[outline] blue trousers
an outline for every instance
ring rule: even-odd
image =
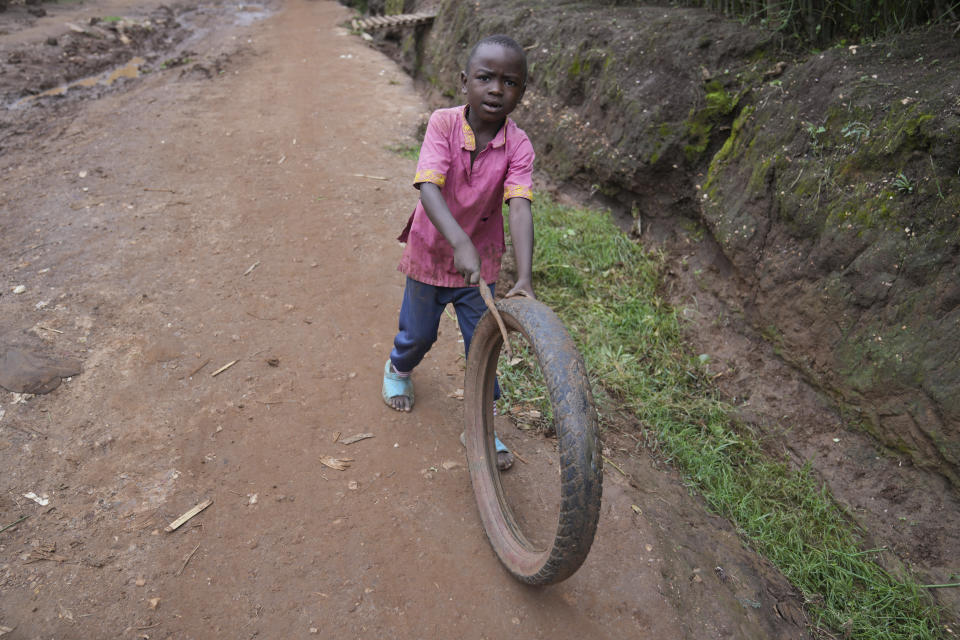
[[[465,355],[469,353],[470,345],[477,322],[487,309],[477,287],[442,287],[422,283],[407,277],[399,317],[399,330],[394,340],[394,347],[390,354],[390,359],[397,371],[410,372],[418,365],[437,339],[439,324],[446,305],[453,304],[464,341]],[[498,383],[495,387],[495,400],[501,396]],[[495,283],[489,286],[494,292]]]

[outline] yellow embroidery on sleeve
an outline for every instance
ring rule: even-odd
[[[506,201],[511,198],[518,197],[533,201],[533,193],[530,188],[522,185],[508,185],[504,187],[504,195],[503,200]]]
[[[414,184],[417,184],[425,182],[436,184],[438,187],[443,188],[446,180],[446,176],[438,171],[431,169],[427,169],[417,172],[414,180]]]

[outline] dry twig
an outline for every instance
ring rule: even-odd
[[[63,334],[64,332],[63,331],[47,327],[42,325],[38,325],[38,328],[42,330],[50,331],[59,334]]]
[[[339,459],[328,456],[322,456],[320,459],[321,464],[335,470],[338,470],[342,471],[347,469],[354,460],[351,458],[345,458]]]
[[[206,366],[210,361],[210,359],[207,359],[193,370],[187,377],[189,378],[195,375],[196,374]]]
[[[175,575],[178,577],[182,574],[185,568],[196,552],[199,548],[200,544],[199,541],[196,546],[190,553],[186,555],[182,565]]]
[[[618,471],[625,477],[629,477],[627,473],[619,466],[611,460],[605,456],[602,456],[602,459],[608,464],[614,467]]]
[[[172,532],[212,504],[212,499],[208,499],[194,506],[168,525],[165,529],[166,532]]]
[[[345,438],[339,440],[340,444],[349,445],[358,442],[362,440],[375,437],[374,433],[360,433],[355,435]]]
[[[515,450],[511,450],[511,453],[519,460],[525,464],[530,464]]]
[[[234,360],[214,371],[211,375],[211,377],[214,377],[225,371],[236,364],[239,360]]]
[[[29,514],[28,514],[21,517],[17,520],[7,525],[0,529],[0,533],[15,526],[29,517]]]

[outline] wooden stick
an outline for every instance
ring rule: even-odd
[[[320,459],[321,464],[335,470],[343,471],[350,467],[350,463],[355,460],[351,458],[345,458],[339,459],[328,456],[322,456]]]
[[[7,525],[0,529],[0,533],[7,530],[23,521],[29,517],[29,514],[23,516],[17,520]]]
[[[618,471],[625,477],[628,477],[628,475],[622,468],[605,456],[602,456],[602,459],[607,463],[614,467]]]
[[[518,459],[525,464],[529,464],[516,450],[512,450],[513,455]]]
[[[239,360],[234,360],[218,369],[210,375],[214,377],[218,375],[231,367],[236,364]]]
[[[482,277],[479,280],[479,291],[488,309],[494,317],[502,334],[505,348],[509,359],[513,360],[513,355],[506,328],[504,323],[496,307],[489,287]]]
[[[182,565],[175,575],[178,577],[181,575],[190,560],[199,548],[200,544],[199,542],[194,549],[186,556]]]
[[[170,189],[154,188],[144,188],[144,191],[149,192],[159,192],[174,193],[178,193],[175,191]]]
[[[261,264],[262,263],[258,260],[249,267],[248,268],[243,274],[243,276],[245,276],[251,273],[255,268]]]
[[[40,325],[37,327],[43,330],[54,332],[59,334],[63,334],[64,332],[63,331],[47,327]]]
[[[384,181],[388,181],[390,179],[386,177],[372,175],[362,174],[356,173],[358,174],[351,174],[355,177],[359,177],[371,179]]]
[[[165,529],[166,532],[172,532],[212,504],[212,499],[208,499],[196,505],[168,525]]]
[[[366,439],[375,437],[374,433],[361,433],[345,438],[340,439],[339,442],[344,445],[349,445],[360,441]]]
[[[192,371],[187,377],[189,378],[195,375],[196,374],[206,366],[210,361],[210,359],[207,359],[201,364]]]

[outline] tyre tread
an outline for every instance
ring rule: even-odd
[[[498,494],[477,483],[500,483],[491,466],[470,461],[471,477],[489,540],[501,561],[514,577],[523,582],[534,585],[552,584],[566,579],[581,566],[591,547],[599,518],[602,489],[602,458],[599,454],[599,440],[596,414],[582,358],[559,319],[548,307],[536,301],[522,298],[498,302],[497,306],[505,322],[528,337],[539,362],[550,396],[560,450],[560,506],[555,538],[542,563],[532,571],[523,571],[518,565],[532,563],[539,554],[530,552],[524,563],[512,561],[510,553],[500,547],[498,535],[511,536],[514,549],[523,545],[508,523],[508,519]],[[475,331],[467,366],[465,389],[470,396],[467,403],[467,428],[493,430],[483,406],[484,400],[476,397],[489,381],[483,377],[491,374],[491,357],[494,361],[502,343],[495,320],[487,312],[480,320]],[[497,531],[490,532],[490,526],[497,526]]]

